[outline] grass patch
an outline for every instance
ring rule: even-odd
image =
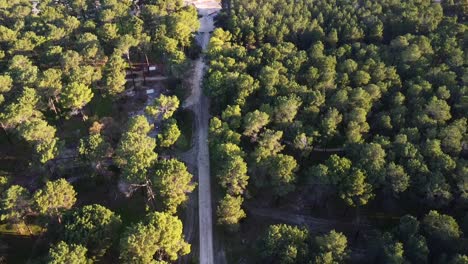
[[[181,110],[176,113],[175,117],[177,121],[178,126],[181,131],[181,134],[179,138],[175,144],[177,150],[184,152],[184,151],[188,151],[192,146],[193,124],[193,113],[189,110]]]

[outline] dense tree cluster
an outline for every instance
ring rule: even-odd
[[[48,256],[44,256],[37,262],[58,263],[89,263],[122,254],[122,262],[160,263],[172,261],[190,252],[190,245],[184,241],[181,221],[174,215],[195,188],[192,177],[184,163],[165,156],[173,147],[182,133],[177,125],[176,114],[180,104],[178,97],[173,95],[160,95],[145,110],[143,104],[139,106],[141,115],[132,115],[127,107],[134,101],[141,103],[135,82],[135,69],[143,70],[143,80],[148,74],[150,64],[157,64],[161,74],[177,86],[190,64],[190,57],[196,55],[198,48],[193,39],[200,26],[196,9],[182,0],[98,0],[58,1],[0,0],[0,125],[2,129],[0,137],[0,153],[5,150],[26,165],[18,177],[15,170],[3,171],[4,155],[1,155],[0,180],[0,225],[18,229],[18,233],[35,235],[44,232],[44,240],[39,241],[50,248]],[[147,221],[132,229],[128,219],[108,201],[98,201],[87,192],[100,192],[98,186],[104,186],[118,193],[133,194],[141,187],[145,187],[141,204],[149,208],[140,214],[156,211],[163,212],[150,214]],[[138,232],[142,231],[153,239],[145,255],[131,250],[138,250],[140,239]],[[133,87],[126,81],[133,77]],[[133,96],[129,96],[130,88],[134,88]]]
[[[140,184],[148,183],[147,176],[148,170],[154,163],[157,158],[157,153],[153,152],[156,147],[156,140],[148,135],[152,128],[145,116],[140,115],[130,119],[126,132],[124,133],[116,150],[116,156],[115,160],[117,165],[122,169],[122,175],[124,179],[130,182]]]
[[[171,96],[161,95],[160,97],[156,98],[152,104],[146,107],[145,111],[149,115],[157,120],[163,120],[162,129],[158,136],[159,145],[164,148],[168,148],[174,145],[176,141],[177,141],[181,134],[177,124],[177,120],[172,117],[181,104],[177,96]]]
[[[244,158],[245,154],[238,145],[240,142],[240,134],[232,131],[226,123],[215,117],[211,120],[209,129],[211,141],[210,142],[211,156],[213,167],[212,169],[216,176],[225,193],[224,197],[219,203],[217,208],[218,224],[226,225],[231,229],[236,229],[238,224],[241,219],[247,217],[244,211],[241,207],[243,199],[242,196],[245,193],[249,178],[247,174],[247,164]],[[225,118],[232,117],[231,114],[223,113]]]
[[[76,201],[76,193],[72,185],[63,179],[61,179],[54,181],[48,181],[42,189],[38,189],[32,196],[30,191],[23,187],[18,185],[12,185],[2,194],[1,207],[3,213],[0,219],[9,221],[11,223],[24,223],[26,215],[33,213],[37,213],[47,217],[51,217],[56,218],[60,223],[62,218],[63,213],[72,207]]]
[[[70,245],[62,241],[56,245],[50,248],[47,263],[52,264],[72,263],[75,264],[87,264],[91,261],[86,257],[87,249],[80,245],[73,245],[75,244]]]
[[[220,185],[232,196],[232,186],[238,186],[240,175],[250,175],[249,184],[242,185],[245,191],[237,194],[253,199],[268,192],[279,198],[293,191],[316,187],[332,196],[340,197],[347,205],[355,207],[365,206],[376,197],[397,202],[403,197],[427,209],[444,209],[452,213],[454,208],[466,208],[468,136],[468,107],[466,39],[466,1],[443,1],[439,3],[428,0],[395,1],[267,0],[252,1],[242,0],[227,0],[209,45],[210,68],[204,82],[205,91],[211,98],[214,115],[210,127],[210,140],[214,172],[218,176]],[[396,254],[404,245],[394,244],[387,250]],[[227,218],[232,211],[238,212],[242,207],[224,212]],[[416,247],[419,242],[414,238],[411,245]]]
[[[169,263],[166,261],[173,261],[177,260],[178,256],[185,255],[190,252],[190,245],[184,241],[182,231],[182,222],[176,217],[166,213],[155,212],[148,215],[146,220],[131,226],[127,228],[120,242],[122,250],[119,258],[126,263],[153,263],[155,260],[160,263]]]
[[[169,159],[158,162],[155,166],[155,172],[153,177],[153,181],[156,191],[162,200],[166,211],[173,214],[177,212],[177,207],[188,199],[187,194],[192,192],[195,188],[195,185],[191,182],[192,176],[188,171],[185,164],[175,159]]]
[[[372,251],[376,260],[380,262],[405,263],[407,262],[414,263],[427,263],[432,259],[441,263],[457,263],[466,259],[466,251],[463,245],[459,243],[462,232],[456,220],[452,217],[432,210],[423,217],[420,222],[416,217],[410,215],[406,215],[400,218],[399,224],[391,231],[378,236],[374,241],[370,242],[374,244]]]
[[[400,218],[399,224],[390,231],[376,234],[369,238],[364,263],[430,263],[431,257],[437,263],[463,263],[467,260],[466,251],[463,243],[459,243],[462,232],[457,222],[453,217],[435,211],[431,211],[419,220],[411,215],[405,215]],[[348,248],[348,239],[344,234],[333,230],[325,234],[313,237],[306,228],[281,224],[269,226],[259,243],[259,252],[262,260],[271,263],[310,263],[322,264],[329,263],[346,263],[354,253],[361,254]]]
[[[116,98],[125,90],[126,78],[126,69],[132,62],[130,54],[136,54],[148,61],[148,57],[167,63],[169,68],[173,67],[178,68],[186,64],[187,59],[184,52],[193,45],[193,34],[199,27],[196,11],[192,6],[184,6],[182,0],[160,1],[145,1],[144,6],[129,0],[123,1],[108,0],[98,1],[39,1],[37,6],[33,9],[33,2],[24,0],[15,0],[2,3],[2,13],[0,31],[0,105],[1,109],[0,124],[5,131],[12,132],[32,145],[36,156],[36,161],[45,163],[56,158],[60,150],[60,140],[56,134],[56,119],[78,114],[85,116],[84,108],[95,98],[107,95]],[[49,111],[56,113],[54,118]]]
[[[100,255],[104,255],[109,246],[117,239],[119,228],[121,224],[121,220],[119,216],[105,207],[100,205],[95,204],[85,206],[67,214],[64,220],[64,239],[68,242],[83,245],[93,254]]]
[[[348,257],[349,253],[346,236],[339,232],[332,230],[328,233],[320,236],[312,237],[306,228],[301,228],[282,224],[269,226],[266,233],[261,240],[259,250],[262,258],[269,263],[312,263],[316,264],[337,263],[343,263]]]

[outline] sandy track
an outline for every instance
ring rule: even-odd
[[[185,101],[184,107],[193,109],[195,117],[196,137],[195,135],[196,160],[198,179],[199,225],[199,250],[200,248],[199,259],[201,264],[214,264],[213,235],[213,223],[210,175],[210,169],[208,140],[209,106],[208,98],[203,95],[202,90],[202,81],[206,66],[203,57],[195,61],[192,83],[192,92],[189,98]],[[219,4],[215,1],[208,1],[186,1],[187,4],[192,4],[196,6],[201,17],[200,20],[201,25],[197,39],[204,52],[206,50],[210,37],[210,33],[214,28],[213,13],[220,10]]]
[[[194,85],[193,87],[197,92],[199,99],[195,104],[193,108],[196,116],[197,130],[198,131],[197,144],[198,149],[197,160],[199,188],[199,213],[200,253],[200,263],[205,264],[210,264],[214,263],[213,252],[213,234],[211,189],[210,178],[210,170],[208,142],[208,127],[209,117],[208,106],[209,104],[207,98],[201,93],[201,83],[205,66],[204,61],[200,59],[196,62],[195,69],[195,74]],[[202,44],[207,42],[209,38],[209,33],[202,33]]]

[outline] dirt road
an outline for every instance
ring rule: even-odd
[[[198,176],[199,186],[198,184],[199,194],[199,214],[200,254],[200,263],[205,264],[210,264],[214,263],[213,253],[212,208],[211,194],[210,173],[208,142],[208,129],[209,115],[207,98],[201,93],[201,84],[204,68],[204,64],[201,58],[199,59],[196,64],[195,70],[198,81],[194,84],[194,88],[199,94],[199,100],[194,106],[198,131],[198,136],[197,140],[198,150],[197,158]],[[208,41],[209,37],[209,33],[202,33],[202,43]]]
[[[199,214],[199,233],[200,237],[199,246],[200,250],[199,259],[201,264],[214,264],[213,241],[213,225],[212,208],[209,158],[208,139],[209,107],[208,99],[203,95],[201,86],[203,75],[205,71],[205,65],[203,57],[194,62],[194,73],[192,81],[192,92],[190,96],[184,104],[184,107],[192,109],[195,115],[196,131],[195,145],[197,149],[197,158]],[[202,17],[200,19],[201,26],[197,39],[203,50],[206,51],[210,36],[210,32],[214,29],[213,15],[208,15],[219,10],[218,6],[207,5],[207,1],[196,1],[192,2],[197,8],[199,13]]]

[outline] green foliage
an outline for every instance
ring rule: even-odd
[[[194,32],[200,27],[196,9],[190,6],[185,6],[179,1],[161,4],[152,2],[145,5],[144,11],[130,1],[121,1],[107,0],[100,3],[85,0],[71,1],[42,1],[35,3],[19,0],[1,1],[2,16],[0,30],[0,59],[3,63],[0,72],[0,123],[8,134],[19,124],[32,119],[45,119],[50,125],[57,124],[57,134],[61,136],[69,131],[60,131],[68,126],[64,125],[63,118],[70,118],[62,113],[65,108],[75,114],[88,112],[88,103],[93,99],[98,102],[107,94],[113,97],[121,94],[125,88],[127,63],[122,56],[126,56],[129,62],[134,58],[146,58],[150,63],[163,62],[168,70],[173,68],[170,62],[174,61],[175,66],[186,65],[185,54],[194,43]],[[61,165],[47,161],[55,158],[60,144],[53,135],[50,140],[33,143],[39,161],[53,167]],[[77,144],[69,140],[69,135],[65,135],[67,146]],[[55,113],[54,117],[50,117],[49,109]],[[88,117],[83,114],[83,122]]]
[[[327,138],[330,138],[337,134],[337,130],[338,126],[342,121],[342,116],[338,110],[334,108],[332,108],[328,110],[326,114],[322,120],[320,126],[323,134],[327,136]]]
[[[298,169],[297,161],[291,156],[282,154],[278,154],[270,159],[268,163],[268,170],[271,177],[271,184],[275,193],[281,196],[285,195],[295,189],[294,183],[296,180],[296,176],[294,172]]]
[[[0,191],[3,193],[8,186],[9,180],[10,179],[6,176],[0,176]]]
[[[441,146],[445,153],[449,153],[458,154],[462,149],[462,144],[464,135],[466,135],[468,126],[466,117],[461,119],[455,120],[452,124],[442,129],[439,134],[439,138],[441,139]]]
[[[127,64],[123,58],[118,53],[114,53],[110,58],[106,65],[104,69],[104,78],[106,86],[106,92],[113,96],[117,95],[123,92],[125,88],[126,78],[126,70]]]
[[[429,249],[427,245],[426,239],[424,236],[420,235],[414,235],[416,236],[411,236],[408,240],[405,245],[406,251],[406,256],[407,258],[415,263],[426,263],[428,262],[429,252],[430,254]]]
[[[29,88],[24,88],[21,94],[17,99],[16,102],[12,103],[5,107],[5,111],[0,114],[0,119],[4,127],[12,127],[17,125],[25,121],[35,117],[40,117],[43,115],[39,110],[39,103],[40,99],[37,94],[36,90]]]
[[[151,127],[147,120],[144,116],[136,116],[129,120],[127,130],[122,137],[116,151],[115,163],[122,169],[122,175],[124,179],[132,183],[140,184],[142,183],[146,183],[146,175],[148,170],[157,158],[157,154],[153,151],[156,147],[155,139],[148,136]]]
[[[0,93],[6,93],[10,91],[13,85],[13,79],[8,75],[0,75]]]
[[[263,238],[261,244],[261,254],[263,258],[271,263],[303,263],[307,258],[309,253],[308,248],[308,240],[309,234],[307,229],[280,224],[281,225],[272,225],[268,228],[267,232]]]
[[[462,233],[458,225],[458,224],[454,218],[448,215],[440,214],[436,211],[432,210],[423,218],[423,226],[424,230],[430,238],[436,240],[436,242],[443,243],[441,244],[453,242],[460,237]]]
[[[12,185],[2,194],[1,205],[2,214],[0,215],[1,220],[10,221],[14,223],[18,223],[23,222],[25,217],[27,213],[31,211],[31,199],[29,191],[22,187],[18,185]]]
[[[315,263],[319,264],[320,263],[343,263],[347,259],[348,255],[347,244],[347,240],[346,236],[339,232],[332,230],[327,235],[319,236],[315,237],[315,245],[317,249],[315,259]]]
[[[94,59],[98,59],[103,56],[101,55],[102,51],[100,46],[98,37],[92,33],[88,32],[81,34],[78,38],[77,44],[81,54],[84,58],[92,60]]]
[[[241,109],[239,105],[234,105],[236,106],[229,106],[223,111],[222,116],[223,121],[227,122],[231,128],[236,129],[240,127],[241,121],[241,117],[242,117],[241,113]]]
[[[45,95],[47,97],[53,98],[53,100],[56,100],[56,98],[61,92],[63,86],[62,79],[62,71],[58,69],[47,69],[41,73],[38,83],[38,88],[40,88],[41,93]]]
[[[468,263],[468,256],[464,255],[457,254],[451,261],[450,264],[464,264]]]
[[[238,155],[226,155],[223,153],[226,157],[225,159],[219,167],[220,167],[216,174],[219,179],[219,184],[225,189],[228,194],[233,195],[239,195],[243,194],[246,189],[248,183],[249,177],[247,174],[247,164],[244,160],[242,156]]]
[[[144,23],[144,27],[149,31],[149,35],[155,36],[150,40],[156,54],[172,65],[176,66],[184,63],[186,59],[183,50],[188,48],[191,44],[193,33],[197,31],[200,26],[196,10],[193,6],[184,6],[182,2],[178,1],[172,1],[156,2],[152,1],[146,5],[141,17]]]
[[[445,100],[441,99],[437,99],[436,97],[432,97],[426,106],[425,113],[427,117],[427,122],[433,122],[437,124],[442,124],[451,119],[450,107]]]
[[[460,176],[453,180],[454,170],[459,174],[462,170],[456,161],[463,159],[463,143],[466,139],[465,104],[461,96],[466,96],[463,66],[463,38],[465,30],[463,23],[453,18],[456,12],[450,9],[451,4],[441,4],[428,1],[408,1],[397,4],[391,1],[368,2],[319,0],[312,5],[306,1],[287,1],[269,0],[264,2],[241,0],[232,0],[219,22],[222,29],[215,30],[208,49],[210,67],[204,83],[211,100],[213,113],[222,117],[225,122],[212,121],[212,130],[219,132],[210,134],[212,144],[225,143],[227,137],[241,133],[250,138],[234,142],[254,160],[248,160],[248,168],[256,187],[266,187],[270,181],[269,167],[280,153],[294,157],[299,168],[298,175],[303,175],[306,167],[309,183],[333,184],[338,194],[352,204],[366,203],[373,195],[370,190],[390,192],[397,198],[402,192],[414,193],[410,199],[418,200],[421,196],[429,206],[444,207],[451,201],[464,203],[467,189]],[[353,166],[341,171],[330,164],[319,164],[314,157],[337,152],[343,157],[352,161]],[[241,79],[247,80],[252,89],[246,89],[237,82]],[[239,115],[244,121],[240,128],[237,122]],[[251,146],[249,140],[259,144]],[[237,104],[241,111],[234,111]],[[234,112],[236,118],[229,121]],[[408,136],[403,142],[401,135]],[[384,137],[385,141],[375,140]],[[311,153],[315,159],[308,158]]]
[[[32,143],[35,148],[36,153],[39,157],[39,162],[44,163],[56,157],[58,153],[58,139],[55,137],[56,129],[48,124],[47,122],[41,119],[33,119],[20,124],[17,129],[19,134],[27,141]]]
[[[123,262],[130,263],[146,263],[174,261],[180,256],[190,253],[190,245],[184,241],[182,230],[182,222],[176,217],[166,213],[155,212],[147,215],[146,220],[128,227],[124,233],[120,241],[120,258]]]
[[[260,136],[260,138],[258,142],[258,146],[254,152],[253,151],[253,155],[257,163],[264,161],[268,158],[277,154],[285,148],[281,143],[281,139],[283,136],[283,132],[281,131],[265,130]]]
[[[295,148],[299,151],[301,152],[301,156],[306,157],[308,157],[311,152],[313,149],[312,145],[313,143],[314,138],[311,136],[309,136],[305,133],[299,133],[301,134],[297,134],[295,138],[293,143]]]
[[[160,114],[163,119],[169,119],[174,113],[178,108],[180,103],[178,98],[175,96],[170,96],[162,95],[160,96],[154,100],[153,104],[147,107],[146,110],[147,114],[154,116],[155,118],[159,118]]]
[[[289,123],[293,121],[298,111],[298,110],[302,103],[300,98],[296,96],[292,96],[286,97],[282,96],[284,97],[278,97],[273,112],[274,110],[274,121],[278,123]]]
[[[325,163],[314,166],[308,171],[314,181],[324,184],[332,184],[337,186],[338,192],[341,198],[350,206],[361,206],[366,204],[375,196],[372,192],[372,185],[368,183],[366,173],[360,169],[352,167],[352,163],[349,159],[336,155],[332,155]]]
[[[222,2],[227,9],[220,14],[208,48],[209,69],[204,81],[205,89],[211,100],[210,146],[213,171],[220,183],[224,195],[233,197],[226,208],[240,215],[243,195],[253,200],[260,194],[283,195],[294,189],[307,194],[310,186],[303,184],[301,176],[308,176],[307,183],[328,185],[323,190],[341,196],[349,205],[362,206],[375,194],[384,194],[378,201],[415,204],[459,215],[457,209],[466,207],[468,194],[466,153],[468,97],[465,47],[467,8],[466,0],[447,0],[440,3],[427,0],[338,1],[332,0],[261,1],[232,0]],[[57,159],[63,137],[69,147],[78,143],[69,137],[63,107],[73,113],[88,112],[90,101],[99,102],[106,94],[116,97],[125,89],[126,59],[157,61],[163,63],[169,74],[178,75],[185,72],[189,64],[186,55],[192,51],[196,32],[200,26],[196,9],[180,0],[146,1],[140,10],[132,0],[74,1],[39,1],[37,14],[33,11],[31,2],[24,0],[0,0],[1,17],[0,36],[0,124],[8,140],[5,153],[28,157],[14,136],[18,136],[32,146],[35,160],[41,161],[47,171],[60,172],[64,163]],[[420,232],[416,219],[404,217],[393,236],[385,236],[378,261],[384,263],[466,262],[461,242],[462,234],[451,216],[431,212],[425,217]],[[152,128],[143,117],[134,118],[118,143],[106,133],[90,135],[80,141],[79,154],[94,166],[113,153],[109,146],[117,145],[114,161],[119,168],[123,179],[133,184],[145,185],[155,181],[148,174],[157,159],[155,140],[147,135]],[[145,228],[134,241],[134,245],[150,248],[143,254],[124,254],[123,258],[123,262],[173,262],[154,240],[155,234],[149,223],[140,223]],[[328,251],[303,258],[293,242],[275,252],[281,255],[265,262],[309,262],[330,263],[337,262],[335,253]],[[29,199],[21,189],[3,191],[9,197],[7,209],[2,211],[10,220],[21,219],[28,213]],[[146,110],[156,119],[170,119],[180,102],[174,96],[163,96]],[[48,214],[59,216],[72,203],[63,201],[61,191],[49,190],[51,199],[41,201]],[[173,120],[167,122],[157,139],[160,147],[170,147],[180,134]],[[86,254],[74,244],[56,250],[64,257]],[[187,182],[185,170],[180,168],[182,186]],[[45,196],[48,184],[35,194]],[[169,198],[173,189],[161,187]],[[38,163],[32,162],[28,169],[36,170]],[[248,187],[249,174],[256,185]],[[165,175],[172,180],[180,178]]]
[[[211,139],[210,144],[210,146],[216,145],[219,143],[225,143],[227,142],[235,144],[239,144],[240,142],[241,135],[238,133],[230,129],[226,122],[222,122],[219,118],[215,117],[211,119],[209,129]]]
[[[69,109],[76,110],[82,109],[85,105],[89,103],[93,97],[93,93],[90,88],[83,84],[77,83],[72,83],[64,87],[62,94],[61,101],[64,107]]]
[[[100,133],[93,133],[86,138],[80,139],[80,144],[78,148],[79,154],[86,160],[90,162],[97,162],[106,156],[111,146],[110,145]]]
[[[65,179],[61,179],[54,181],[48,181],[44,187],[36,192],[33,197],[35,206],[40,213],[53,217],[58,217],[59,222],[63,213],[68,210],[75,204],[76,200],[76,193],[72,185],[68,183]]]
[[[400,218],[400,222],[397,230],[398,236],[405,240],[415,235],[419,232],[419,227],[420,225],[418,220],[414,217],[410,215],[406,215]]]
[[[351,206],[359,206],[367,204],[369,200],[375,196],[372,192],[372,186],[366,182],[366,176],[364,172],[358,169],[354,169],[343,181],[340,186],[340,196],[345,202]]]
[[[419,234],[420,230],[420,224],[418,220],[414,217],[410,215],[406,215],[400,218],[400,222],[393,232],[398,239],[402,242],[403,246],[404,247],[400,250],[404,250],[404,257],[410,261],[416,263],[427,263],[429,255],[429,249],[425,237]],[[385,237],[383,242],[384,246],[384,250],[387,246],[387,252],[389,246],[385,244],[394,242],[389,242],[391,237]],[[396,250],[395,245],[389,245],[395,250]],[[396,259],[402,259],[401,256]]]
[[[226,226],[232,230],[237,230],[239,223],[239,221],[246,217],[245,211],[241,208],[243,202],[243,198],[240,196],[232,196],[228,194],[219,202],[217,209],[217,220],[218,224]]]
[[[163,127],[161,133],[158,134],[158,144],[159,146],[167,148],[172,146],[176,143],[179,138],[181,134],[181,132],[178,127],[177,125],[177,121],[175,119],[171,118],[164,122]]]
[[[379,186],[384,181],[385,177],[386,152],[380,144],[374,143],[364,144],[359,148],[359,155],[355,155],[359,157],[357,165],[365,171],[368,176],[370,183],[374,186]]]
[[[188,194],[192,192],[195,188],[195,184],[191,182],[193,176],[187,171],[187,167],[181,162],[174,159],[163,160],[156,163],[154,175],[152,181],[154,185],[155,191],[162,200],[166,212],[174,215],[177,211],[177,207],[188,200]]]
[[[122,223],[120,217],[105,207],[97,204],[87,205],[68,214],[64,218],[64,237],[67,242],[84,245],[93,254],[100,256],[104,255],[106,251],[118,237],[118,233],[121,223]]]
[[[70,76],[73,72],[75,70],[79,68],[81,63],[82,63],[83,58],[81,57],[79,53],[73,50],[68,50],[59,55],[61,55],[61,57],[60,62],[62,67],[62,71],[63,71],[65,75]]]
[[[220,53],[223,49],[223,45],[228,45],[231,40],[232,40],[232,36],[230,32],[226,31],[221,28],[216,28],[213,32],[212,37],[211,37],[208,49],[209,50],[209,54],[213,54]]]
[[[21,55],[16,55],[11,59],[8,70],[14,82],[20,85],[26,86],[34,84],[38,76],[38,71],[39,71],[38,67],[34,65],[28,57]]]
[[[396,164],[392,162],[388,166],[386,170],[386,178],[390,189],[396,194],[403,192],[409,187],[410,181],[409,175],[405,172],[404,167],[400,165],[396,165]]]
[[[270,119],[268,114],[260,111],[258,110],[253,111],[255,112],[250,112],[245,115],[244,120],[244,130],[243,134],[247,136],[254,137],[255,137],[260,130],[269,123]]]
[[[70,245],[62,241],[59,242],[59,243],[51,247],[48,254],[47,261],[48,264],[60,264],[64,263],[71,264],[88,264],[93,262],[86,257],[87,249],[81,245],[72,244]]]
[[[403,244],[401,242],[397,242],[393,240],[392,236],[390,234],[386,233],[383,238],[383,261],[386,263],[401,264],[405,263]]]
[[[338,157],[340,156],[334,154],[327,160],[325,164],[329,169],[330,173],[329,172],[330,181],[332,184],[336,184],[340,182],[345,176],[349,171],[351,168],[352,164],[350,160],[344,157]]]

